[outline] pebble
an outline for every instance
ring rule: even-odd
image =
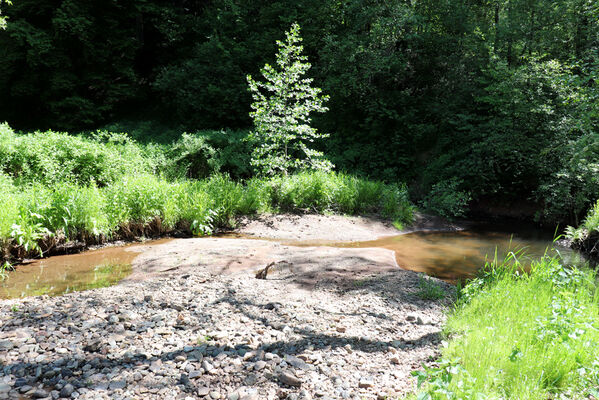
[[[434,339],[444,321],[442,303],[426,303],[426,311],[413,304],[412,292],[418,285],[418,274],[393,268],[392,272],[370,272],[358,278],[367,282],[357,294],[352,285],[347,293],[336,257],[321,257],[318,263],[302,264],[301,257],[311,257],[315,251],[288,247],[281,251],[306,277],[313,273],[319,283],[306,295],[293,278],[256,280],[244,271],[220,275],[212,271],[213,258],[232,251],[227,243],[211,251],[202,251],[186,271],[187,277],[152,275],[147,280],[122,283],[117,286],[54,297],[34,297],[0,301],[0,400],[22,395],[28,398],[66,398],[82,400],[134,399],[141,398],[150,400],[173,399],[189,400],[199,398],[238,400],[276,399],[280,394],[296,400],[360,398],[365,393],[371,397],[382,393],[398,393],[398,398],[413,390],[413,379],[408,373],[436,354]],[[244,259],[258,244],[244,242],[235,259]],[[187,251],[171,255],[172,263],[186,262]],[[319,279],[320,271],[330,271],[333,280]],[[353,253],[339,262],[358,262]],[[347,250],[329,249],[330,254],[341,254]],[[280,246],[272,242],[256,242],[263,246]]]
[[[359,380],[359,388],[370,388],[374,386],[374,380],[370,377],[364,377]]]
[[[300,379],[299,379],[294,375],[288,372],[281,372],[278,377],[281,382],[287,385],[291,386],[300,387],[302,383]]]
[[[70,384],[66,384],[60,391],[59,393],[60,397],[64,398],[68,398],[71,397],[71,396],[74,391],[74,386]]]

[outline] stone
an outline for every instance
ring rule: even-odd
[[[255,371],[259,371],[265,368],[267,364],[266,362],[261,360],[261,361],[256,362],[254,365],[254,369]]]
[[[116,380],[118,381],[114,381],[110,382],[109,387],[109,389],[113,390],[120,389],[124,389],[127,385],[126,381],[124,380]]]
[[[337,326],[336,329],[337,332],[341,333],[345,333],[346,331],[346,327],[341,326]]]
[[[301,369],[307,369],[308,367],[305,361],[297,357],[289,355],[285,355],[284,357],[284,361],[296,368]]]
[[[179,380],[180,383],[184,385],[189,385],[190,383],[190,377],[186,374],[181,374]]]
[[[374,380],[370,377],[362,377],[359,381],[359,388],[370,388],[374,386]]]
[[[279,374],[278,379],[283,383],[287,385],[296,387],[300,387],[302,383],[301,380],[291,373],[289,372],[283,372]]]
[[[24,393],[28,392],[29,390],[33,389],[33,387],[29,385],[24,385],[19,388],[19,392]]]
[[[74,386],[70,384],[66,384],[60,391],[59,393],[60,397],[65,398],[69,398],[74,391]]]
[[[47,398],[49,395],[45,390],[41,389],[37,389],[31,393],[31,395],[32,398],[40,399]]]
[[[194,379],[199,377],[203,375],[202,374],[201,371],[197,370],[191,370],[193,371],[189,371],[189,375],[188,375],[190,379]]]
[[[27,379],[21,378],[17,378],[14,385],[16,387],[21,387],[27,385],[28,383]]]
[[[13,342],[9,340],[0,340],[0,351],[8,351],[15,347],[14,346]]]
[[[207,360],[203,360],[202,365],[202,369],[203,367],[206,372],[210,373],[215,369],[213,365],[209,362]]]

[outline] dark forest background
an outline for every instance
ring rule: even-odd
[[[575,223],[599,196],[599,88],[599,4],[592,0],[416,0],[394,1],[372,0],[210,0],[19,0],[2,12],[9,17],[7,29],[0,33],[0,120],[22,131],[51,129],[76,133],[98,129],[127,131],[140,141],[169,142],[182,133],[203,131],[218,146],[231,150],[243,146],[241,139],[251,126],[247,74],[256,75],[265,62],[273,62],[278,41],[296,20],[300,25],[315,84],[330,96],[330,111],[314,120],[319,129],[332,135],[322,147],[340,170],[395,182],[407,181],[414,199],[424,198],[430,191],[469,193],[473,210]],[[222,129],[226,139],[215,138]],[[241,176],[244,171],[227,171]]]

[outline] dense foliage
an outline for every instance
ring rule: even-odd
[[[300,172],[292,175],[236,181],[221,172],[227,166],[220,162],[219,150],[210,146],[210,134],[185,135],[170,146],[142,145],[120,134],[98,133],[91,137],[71,136],[63,133],[39,132],[28,135],[15,134],[7,125],[0,125],[0,256],[0,262],[45,253],[68,241],[78,240],[89,244],[117,238],[130,238],[177,233],[197,235],[211,233],[214,229],[234,227],[236,217],[264,212],[288,211],[335,212],[349,214],[376,213],[404,224],[411,220],[413,211],[405,187],[332,172]],[[174,154],[180,158],[170,158]]]
[[[72,0],[21,0],[3,10],[11,22],[0,35],[0,118],[20,129],[57,129],[80,130],[122,121],[141,121],[146,141],[163,136],[165,130],[249,129],[251,96],[244,78],[275,58],[276,42],[295,20],[303,27],[305,51],[313,66],[309,75],[330,97],[329,112],[315,119],[315,127],[332,135],[321,148],[341,170],[362,173],[388,181],[411,181],[411,195],[423,199],[433,186],[454,179],[459,183],[458,192],[470,193],[474,204],[492,203],[539,210],[538,219],[576,223],[599,196],[596,167],[599,157],[597,134],[599,50],[599,9],[597,2],[585,0],[411,1],[249,0],[80,2]],[[148,119],[160,121],[146,126]]]
[[[511,255],[506,261],[495,261],[487,266],[483,275],[463,288],[456,309],[450,313],[445,330],[450,339],[443,353],[443,359],[437,367],[415,373],[422,385],[422,392],[417,399],[429,400],[472,399],[585,399],[599,396],[599,305],[595,271],[563,266],[559,259],[547,257],[532,264],[530,273],[516,273],[520,266]]]

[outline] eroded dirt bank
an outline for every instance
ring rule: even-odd
[[[22,393],[30,397],[67,397],[88,399],[151,398],[161,399],[198,398],[221,399],[322,399],[398,397],[414,388],[409,372],[436,355],[445,301],[422,301],[416,296],[419,274],[397,268],[392,251],[381,249],[350,249],[319,247],[294,247],[270,240],[211,238],[207,239],[177,239],[161,245],[151,245],[135,259],[132,277],[116,286],[52,298],[44,297],[0,301],[0,375],[0,398],[12,398]],[[244,224],[239,232],[275,238],[310,240],[365,240],[398,233],[394,228],[379,221],[338,217],[306,216],[302,217],[270,217]],[[254,272],[271,262],[277,263],[266,281],[254,278]]]

